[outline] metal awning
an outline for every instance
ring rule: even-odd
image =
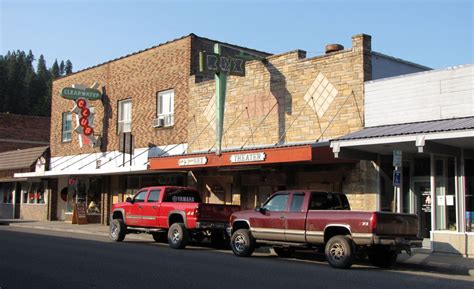
[[[48,148],[46,145],[41,147],[37,147],[26,149],[9,151],[0,153],[0,171],[7,170],[29,169],[30,167],[34,165],[37,160],[43,155]]]
[[[363,159],[376,159],[377,154],[388,155],[395,149],[410,153],[435,153],[449,155],[458,155],[463,148],[466,156],[469,157],[474,154],[474,117],[459,118],[388,125],[373,127],[368,127],[356,132],[338,138],[331,141],[331,147],[335,156],[340,158]]]

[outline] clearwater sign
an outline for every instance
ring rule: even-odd
[[[88,100],[97,100],[101,99],[102,95],[102,94],[99,90],[90,88],[81,89],[77,88],[69,87],[65,87],[60,91],[60,95],[64,98],[68,99],[75,100],[79,98],[84,98]]]

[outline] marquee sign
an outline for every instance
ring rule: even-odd
[[[200,71],[206,73],[212,74],[215,73],[225,73],[229,75],[241,76],[245,76],[245,60],[237,56],[227,56],[216,54],[217,53],[200,52]]]

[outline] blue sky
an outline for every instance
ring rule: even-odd
[[[44,53],[49,67],[55,59],[71,59],[75,71],[113,59],[193,32],[198,35],[274,53],[279,53],[296,49],[305,49],[310,57],[323,53],[325,44],[338,43],[351,47],[351,36],[360,33],[372,34],[372,50],[435,68],[442,68],[455,65],[473,63],[473,26],[473,0],[429,1],[425,0],[373,1],[216,1],[52,1],[0,0],[0,48],[3,55],[9,50],[33,50],[36,57]]]

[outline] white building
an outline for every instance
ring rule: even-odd
[[[379,171],[379,188],[380,192],[379,209],[418,214],[420,222],[420,236],[427,238],[425,243],[432,251],[456,253],[466,256],[474,257],[474,65],[470,64],[443,69],[416,73],[365,82],[365,129],[334,140],[330,143],[336,157],[373,160]],[[393,151],[402,151],[402,162],[395,174]],[[399,184],[394,184],[394,175],[401,176]]]

